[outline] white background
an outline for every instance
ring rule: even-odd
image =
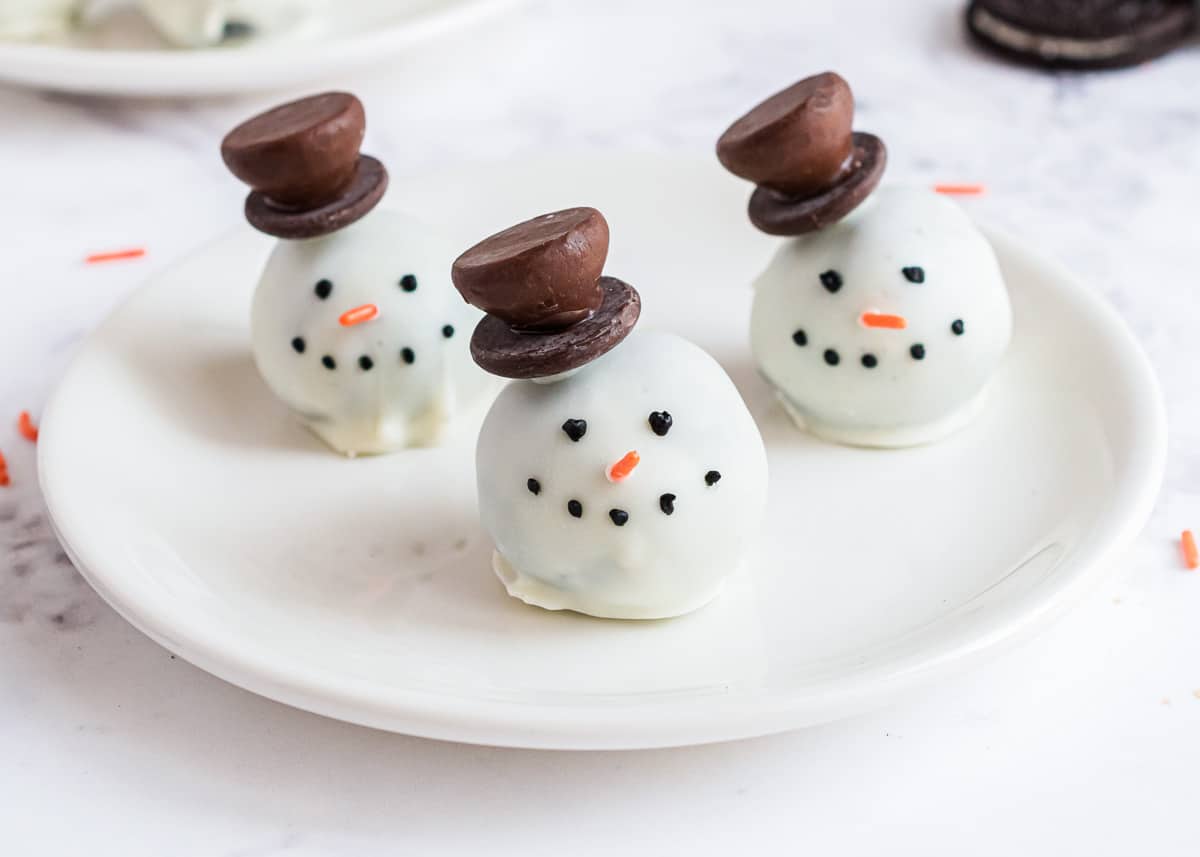
[[[355,89],[368,105],[368,151],[384,157],[399,187],[405,175],[448,164],[589,148],[707,152],[724,125],[755,100],[804,75],[833,67],[850,80],[860,101],[857,125],[888,140],[891,179],[984,182],[990,190],[971,210],[1058,256],[1117,307],[1144,342],[1163,383],[1173,431],[1167,484],[1148,529],[1108,583],[1044,635],[965,674],[868,716],[786,735],[716,746],[664,751],[592,754],[511,751],[443,744],[356,728],[285,708],[210,678],[142,637],[101,602],[58,553],[36,490],[33,447],[14,432],[19,409],[38,411],[80,338],[142,280],[237,221],[243,191],[221,167],[216,144],[229,125],[282,96],[187,102],[99,100],[0,89],[0,310],[0,441],[15,484],[0,493],[0,849],[3,855],[236,855],[764,853],[1194,855],[1200,790],[1200,573],[1182,571],[1177,534],[1200,525],[1200,301],[1194,254],[1200,249],[1200,46],[1128,72],[1055,76],[997,63],[965,43],[956,2],[741,2],[730,4],[612,0],[605,3],[538,3],[408,53],[365,75],[321,83]],[[85,268],[79,261],[86,252],[132,245],[149,248],[146,260]]]

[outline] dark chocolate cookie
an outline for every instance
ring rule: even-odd
[[[548,377],[579,368],[606,353],[626,338],[633,329],[640,315],[640,297],[633,287],[613,277],[601,276],[598,282],[603,294],[601,306],[590,316],[556,332],[520,332],[496,315],[487,315],[479,323],[471,339],[471,355],[478,365],[492,374],[511,379],[531,379]]]
[[[1052,68],[1097,69],[1129,66],[1155,58],[1179,46],[1195,32],[1200,14],[1195,0],[972,0],[966,11],[967,29],[980,44],[1007,57],[1031,64]]]

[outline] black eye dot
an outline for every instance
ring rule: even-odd
[[[824,359],[827,364],[831,366],[835,366],[839,364],[840,358],[836,350],[832,349],[828,349],[824,351]]]
[[[540,494],[541,488],[540,482],[536,479],[531,477],[527,481],[527,487],[530,492],[535,495]]]
[[[303,354],[306,348],[306,341],[301,337],[296,337],[291,340],[291,347],[299,354]]]
[[[711,470],[706,473],[704,478],[707,486],[712,486],[719,482],[722,477],[720,472],[715,470]]]
[[[804,330],[798,329],[792,334],[792,339],[795,344],[802,347],[807,345],[808,341],[807,336]]]
[[[372,358],[368,355],[363,355],[358,358],[358,363],[361,369],[365,371],[368,371],[372,369],[374,365]]]
[[[609,511],[609,517],[616,526],[623,526],[629,521],[629,516],[627,512],[623,510],[614,508]]]
[[[835,293],[843,286],[843,278],[836,270],[830,269],[820,274],[819,279],[825,289],[831,293]]]
[[[411,274],[406,274],[400,279],[399,283],[400,287],[406,292],[414,292],[417,288],[417,280],[415,276]]]
[[[659,501],[660,508],[663,513],[667,515],[672,515],[675,509],[674,504],[677,495],[670,493],[665,493],[660,496]]]
[[[329,355],[324,355],[321,360],[321,361],[325,368],[332,370],[336,369],[336,363],[333,357]]]
[[[582,504],[577,500],[573,499],[568,501],[567,508],[570,515],[576,518],[582,518],[583,510]]]
[[[862,365],[867,368],[874,368],[878,365],[878,360],[873,354],[867,353],[862,356],[861,361]]]
[[[926,355],[926,351],[923,345],[918,343],[911,346],[910,353],[913,359],[920,360],[924,359]]]
[[[561,428],[564,432],[573,442],[577,442],[583,438],[587,430],[587,424],[586,420],[580,419],[568,419],[563,423]]]
[[[665,411],[657,411],[650,414],[648,420],[650,426],[653,432],[658,436],[666,436],[673,424],[673,419],[670,413]]]
[[[955,335],[960,336],[965,332],[965,326],[963,321],[960,319],[954,321],[951,325],[951,330]]]
[[[401,350],[401,359],[407,364],[413,364],[415,360],[415,352],[410,347],[406,347]]]
[[[333,286],[332,282],[327,279],[321,279],[316,284],[314,288],[314,292],[319,299],[324,300],[328,298],[332,292]]]
[[[925,282],[925,273],[922,267],[916,266],[902,267],[902,273],[907,280],[915,284],[919,284]]]
[[[451,325],[447,324],[442,327],[441,331],[444,338],[452,338],[455,332],[455,328]]]

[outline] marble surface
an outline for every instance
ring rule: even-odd
[[[774,852],[1036,854],[1195,854],[1195,777],[1200,760],[1200,576],[1182,570],[1177,539],[1183,527],[1200,528],[1200,347],[1194,255],[1200,247],[1200,100],[1200,46],[1122,73],[1058,77],[999,64],[968,47],[959,30],[956,0],[904,4],[875,0],[803,4],[758,0],[729,4],[613,0],[603,4],[533,2],[504,17],[413,51],[365,75],[325,82],[358,90],[370,109],[369,150],[384,156],[397,176],[449,164],[575,150],[629,148],[706,153],[724,124],[757,97],[814,70],[837,67],[859,93],[860,126],[888,139],[893,179],[985,182],[991,193],[969,203],[974,212],[1054,253],[1115,305],[1141,338],[1162,380],[1172,431],[1167,483],[1146,531],[1106,585],[1044,635],[964,675],[870,715],[796,733],[717,746],[654,752],[595,754],[524,752],[451,745],[374,732],[295,711],[234,688],[176,659],[127,625],[80,580],[54,542],[36,486],[34,448],[14,430],[19,409],[37,414],[81,337],[149,275],[230,227],[242,197],[217,158],[216,143],[229,124],[280,97],[185,102],[104,100],[0,89],[4,311],[0,319],[0,440],[14,483],[0,495],[0,848],[5,855],[136,855],[545,854]],[[133,244],[150,250],[141,261],[84,267],[84,253]]]

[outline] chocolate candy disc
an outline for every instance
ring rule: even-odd
[[[748,208],[750,220],[759,229],[767,234],[789,236],[811,232],[841,220],[868,197],[880,182],[886,165],[886,148],[879,138],[867,133],[857,132],[853,134],[852,167],[846,179],[822,194],[806,198],[795,198],[761,185],[752,194]]]
[[[471,339],[471,354],[477,364],[490,373],[511,379],[530,379],[553,376],[585,365],[615,347],[633,330],[640,314],[640,297],[633,287],[615,278],[601,276],[599,283],[603,298],[600,308],[587,318],[563,330],[543,333],[525,333],[517,331],[497,316],[489,315],[480,321]]]

